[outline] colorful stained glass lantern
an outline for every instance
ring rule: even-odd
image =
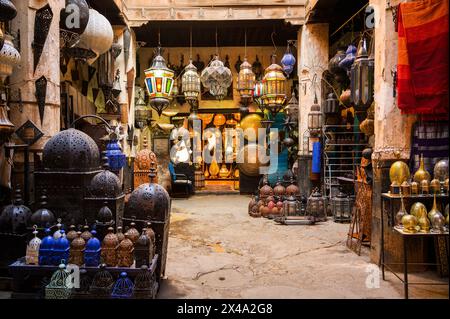
[[[286,101],[286,77],[284,76],[282,67],[276,63],[276,57],[274,54],[272,57],[272,64],[265,70],[265,74],[263,80],[263,94],[261,98],[264,104],[265,109],[268,109],[274,117],[283,107]]]
[[[153,60],[152,65],[149,69],[145,70],[145,82],[149,96],[149,102],[151,107],[156,110],[159,116],[161,116],[163,110],[169,106],[171,98],[171,95],[174,83],[174,71],[170,69],[166,66],[166,62],[161,53],[161,49],[159,46],[157,49],[155,58]]]
[[[264,86],[262,82],[263,81],[259,81],[255,83],[255,85],[253,93],[253,99],[261,111],[264,112],[265,110],[264,102],[262,99],[262,98],[264,91]]]
[[[243,63],[240,65],[240,69],[238,77],[238,91],[242,99],[245,99],[246,101],[250,101],[253,95],[253,92],[255,88],[255,75],[252,70],[252,66],[250,64],[247,60],[247,58],[245,58]]]
[[[182,91],[184,95],[185,99],[191,107],[195,106],[197,104],[200,93],[201,92],[200,77],[197,72],[197,68],[193,64],[191,60],[184,70],[184,73],[182,77]]]

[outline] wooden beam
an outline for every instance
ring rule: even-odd
[[[137,27],[150,21],[225,21],[234,20],[259,20],[282,19],[294,22],[294,24],[303,24],[305,16],[305,6],[290,7],[280,6],[273,6],[271,7],[250,7],[234,8],[210,7],[200,8],[176,9],[172,8],[170,9],[148,8],[129,8],[122,11],[131,27]]]
[[[236,7],[249,6],[304,6],[307,0],[217,0],[213,1],[209,0],[151,0],[153,1],[145,0],[119,0],[124,3],[126,8],[141,7],[154,7],[177,8],[206,7],[231,7],[238,6]]]

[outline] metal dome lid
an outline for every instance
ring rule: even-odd
[[[170,201],[170,197],[166,190],[160,185],[155,183],[154,181],[156,177],[155,167],[155,163],[152,161],[150,177],[150,183],[146,183],[139,186],[132,192],[126,207],[125,214],[128,216],[134,216],[138,219],[144,220],[149,218],[152,220],[165,221],[169,215]]]
[[[55,240],[51,234],[51,231],[48,227],[45,231],[46,237],[43,238],[41,242],[40,249],[53,249],[55,242]]]
[[[86,246],[85,251],[96,251],[100,249],[101,245],[101,244],[98,238],[95,237],[97,231],[93,230],[91,232],[93,236],[88,240]]]
[[[32,214],[31,210],[26,206],[22,204],[21,190],[18,186],[15,191],[15,198],[13,204],[9,205],[5,207],[0,215],[0,230],[9,232],[12,231],[12,233],[23,232],[28,225]]]
[[[120,180],[118,176],[109,170],[108,157],[107,159],[106,155],[102,157],[103,165],[103,171],[95,175],[92,179],[90,183],[90,192],[93,197],[102,198],[114,198],[122,194],[122,188]]]
[[[53,213],[48,209],[46,208],[47,202],[47,197],[44,193],[41,197],[41,201],[40,205],[41,207],[32,214],[30,219],[32,224],[36,225],[40,228],[49,227],[55,222],[55,217]]]
[[[73,171],[77,172],[99,170],[99,159],[100,153],[97,145],[92,138],[83,132],[72,128],[60,132],[51,138],[46,144],[43,151],[43,159],[44,169],[47,171]]]

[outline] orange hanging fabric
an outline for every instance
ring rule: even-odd
[[[448,0],[422,0],[409,3],[403,3],[399,5],[398,14],[398,55],[397,78],[398,106],[404,114],[440,115],[448,113],[449,94],[448,90],[449,80],[448,62],[449,56],[449,44],[448,40],[449,32],[448,26],[449,10]]]

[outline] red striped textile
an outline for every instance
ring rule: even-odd
[[[408,3],[400,3],[398,11],[398,51],[397,82],[398,106],[403,114],[417,114],[437,116],[445,114],[447,117],[449,100],[449,62],[449,30],[448,26],[449,10],[448,0],[421,0]]]

